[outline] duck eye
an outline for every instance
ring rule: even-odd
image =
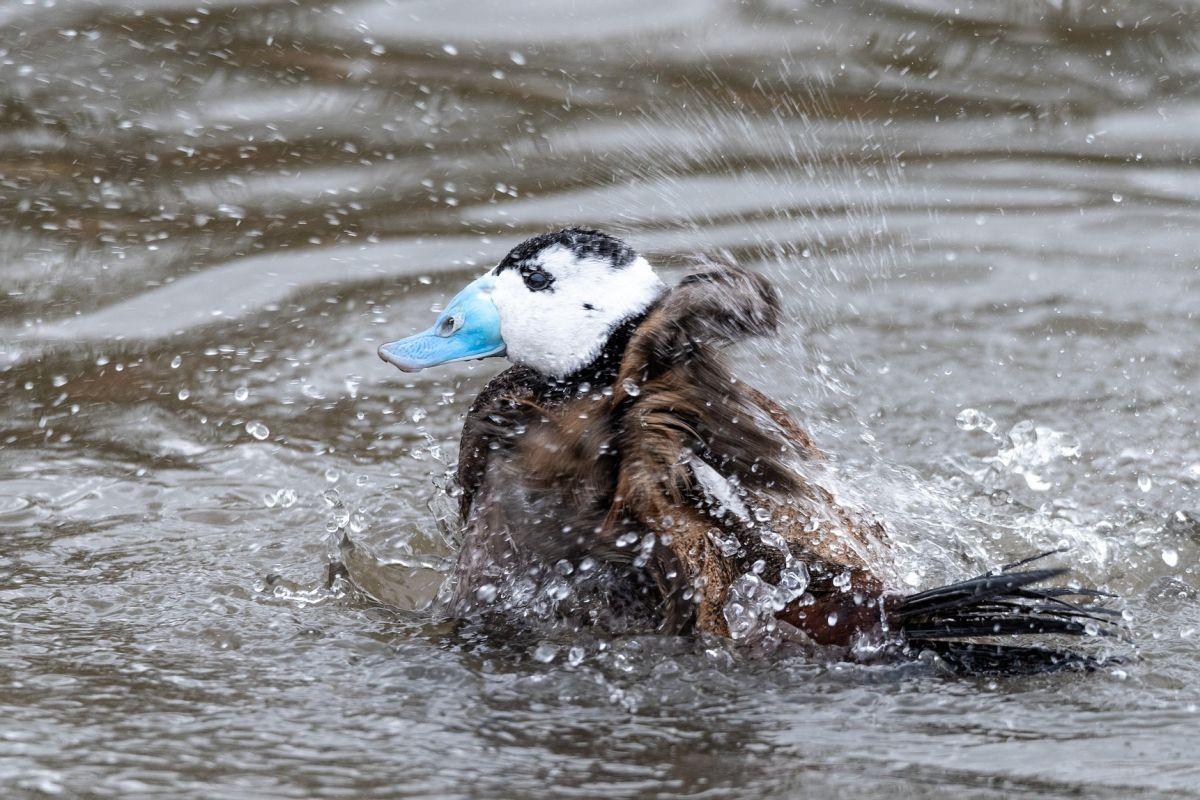
[[[529,272],[524,275],[524,280],[526,287],[532,291],[538,291],[547,288],[551,282],[551,278],[546,272],[539,270],[535,270]]]
[[[442,337],[448,337],[457,331],[461,327],[462,321],[461,317],[456,314],[443,320],[438,329],[438,335]]]

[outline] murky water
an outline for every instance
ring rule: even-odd
[[[208,4],[32,0],[0,8],[0,780],[4,797],[575,797],[1194,796],[1199,794],[1200,316],[1200,7],[1186,0],[1116,3],[1021,0],[854,2],[391,2]],[[782,340],[741,351],[741,372],[790,406],[838,458],[846,493],[882,511],[900,544],[896,577],[918,587],[1060,543],[1085,579],[1126,596],[1138,658],[1097,674],[998,680],[948,678],[925,665],[876,668],[750,657],[722,643],[576,636],[541,642],[473,641],[421,624],[451,552],[436,523],[464,407],[499,364],[460,365],[407,378],[376,360],[376,344],[427,325],[433,305],[527,234],[581,222],[620,232],[661,264],[698,249],[725,247],[784,286],[792,319]],[[322,579],[330,558],[345,557],[362,588],[388,605]]]

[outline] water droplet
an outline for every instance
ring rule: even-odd
[[[1144,493],[1149,492],[1152,488],[1152,478],[1147,473],[1140,473],[1137,479],[1138,488]]]
[[[1027,471],[1023,475],[1027,485],[1031,490],[1041,492],[1049,490],[1052,484],[1036,473]]]
[[[725,557],[734,557],[742,547],[739,541],[734,535],[727,535],[715,528],[709,531],[710,538]]]
[[[54,376],[52,380],[52,385],[57,388],[62,386],[67,383],[67,377],[59,375],[61,376]]]
[[[326,524],[326,530],[331,533],[339,531],[347,526],[350,518],[349,512],[343,507],[339,506],[331,510],[329,518]]]
[[[237,402],[244,402],[248,399],[249,393],[247,388],[243,386],[236,388],[233,394],[234,398]]]
[[[760,535],[760,541],[766,546],[775,548],[790,556],[790,549],[786,541],[778,533],[768,530],[764,530]]]
[[[182,359],[180,355],[176,355],[170,363],[170,369],[176,369],[180,367],[182,363]]]
[[[340,474],[335,468],[329,468],[325,471],[324,476],[325,480],[330,483],[337,483],[340,478]]]
[[[515,65],[522,66],[526,64],[526,58],[521,52],[513,51],[508,54],[510,59]]]
[[[190,396],[190,391],[185,388],[178,391],[177,396],[179,400],[183,401],[187,400]]]
[[[632,397],[637,397],[640,393],[640,388],[636,382],[631,379],[627,378],[622,383],[622,387],[626,394]]]
[[[1161,556],[1164,563],[1168,566],[1173,568],[1178,565],[1179,557],[1178,552],[1173,548],[1168,548],[1163,550]]]
[[[789,603],[804,594],[810,582],[810,575],[806,565],[798,560],[793,560],[791,564],[784,567],[780,573],[778,587],[783,594],[784,601]]]
[[[413,423],[419,423],[425,419],[428,415],[424,409],[419,407],[415,407],[409,410],[409,417]]]
[[[261,422],[253,420],[245,423],[245,429],[251,436],[260,441],[267,439],[271,433],[268,426]]]
[[[496,597],[498,593],[498,588],[493,584],[489,583],[481,586],[475,592],[476,598],[482,602],[487,603],[491,603]]]
[[[269,492],[264,495],[264,503],[267,508],[276,508],[274,507],[286,508],[295,504],[298,498],[296,492],[291,489],[281,489],[274,492]]]
[[[447,43],[442,45],[442,50],[447,54],[453,56],[457,55],[459,51],[453,44]]]
[[[558,648],[548,643],[543,642],[534,650],[533,655],[534,659],[543,663],[549,663],[553,661],[557,653]]]
[[[1112,193],[1112,199],[1114,203],[1121,203],[1123,200],[1123,196],[1118,193]]]
[[[568,650],[567,660],[570,665],[577,666],[582,663],[585,657],[585,652],[583,648],[578,646],[573,646]]]
[[[631,532],[619,536],[615,541],[615,545],[621,548],[628,547],[636,542],[639,539],[638,534]]]
[[[966,408],[959,412],[955,419],[956,424],[959,429],[966,431],[982,430],[989,433],[993,433],[997,428],[997,424],[991,418],[974,408]]]

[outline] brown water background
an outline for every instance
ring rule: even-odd
[[[726,797],[1200,797],[1200,575],[1200,253],[1200,5],[1184,0],[719,1],[195,3],[34,0],[0,6],[0,789],[5,798]],[[595,224],[623,235],[668,271],[680,254],[723,247],[781,284],[790,314],[784,337],[739,352],[739,371],[788,404],[836,457],[844,492],[880,510],[899,543],[896,579],[924,587],[1042,548],[1064,545],[1082,577],[1125,596],[1138,650],[1133,662],[1094,674],[1003,680],[949,678],[926,666],[866,668],[749,656],[725,645],[652,638],[467,644],[419,624],[452,552],[435,524],[465,405],[499,363],[468,364],[406,377],[377,361],[376,345],[428,325],[431,309],[526,235],[569,224]],[[341,556],[383,605],[321,580],[328,559]]]

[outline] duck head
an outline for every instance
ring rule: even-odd
[[[450,302],[429,330],[379,347],[380,358],[409,373],[445,363],[501,356],[551,378],[563,378],[594,362],[611,336],[623,323],[645,312],[666,289],[648,262],[623,241],[598,231],[571,228],[530,238],[513,249],[498,265],[463,288]]]

